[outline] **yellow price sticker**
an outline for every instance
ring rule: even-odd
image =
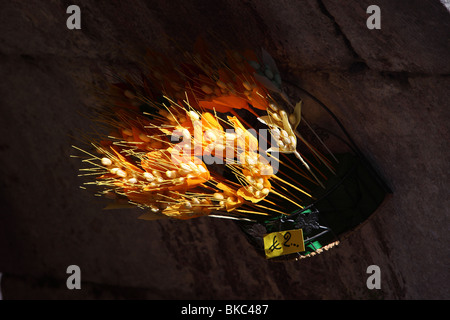
[[[302,229],[294,229],[296,230],[291,230],[275,232],[264,235],[264,245],[266,256],[266,258],[272,258],[283,255],[299,252],[305,251],[303,235]]]

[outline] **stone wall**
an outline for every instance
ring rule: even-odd
[[[0,266],[4,299],[59,299],[128,298],[175,299],[446,299],[450,298],[448,264],[449,168],[450,25],[449,12],[438,0],[379,1],[351,0],[258,1],[254,0],[184,1],[66,1],[9,1],[2,3],[0,13],[0,96],[1,106],[0,147],[1,203],[0,226]],[[340,118],[352,137],[394,190],[370,220],[334,249],[313,258],[299,262],[273,263],[257,256],[233,222],[206,218],[189,221],[142,221],[136,219],[140,212],[133,210],[102,211],[103,202],[80,189],[79,161],[70,157],[81,133],[89,129],[90,122],[83,116],[93,102],[89,90],[98,72],[106,66],[129,67],[138,61],[138,52],[147,47],[179,53],[179,48],[188,49],[197,35],[205,35],[206,29],[235,46],[264,47],[278,61],[284,79],[302,86],[323,101]],[[66,290],[67,265],[78,264],[82,271],[82,290]],[[366,26],[366,7],[376,3],[381,9],[381,30],[369,30]],[[81,7],[82,30],[68,30],[66,9],[72,3]],[[368,290],[366,268],[373,263],[381,267],[381,290]],[[314,114],[315,103],[305,96],[305,111]]]

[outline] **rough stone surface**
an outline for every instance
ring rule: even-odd
[[[448,53],[450,52],[450,21],[448,17],[448,12],[439,1],[416,0],[410,1],[379,1],[375,3],[380,7],[381,17],[381,30],[369,30],[366,26],[367,8],[372,4],[376,4],[372,1],[346,1],[344,5],[341,1],[323,0],[323,6],[344,35],[356,55],[372,69],[380,71],[419,73],[420,74],[450,74],[450,61]]]
[[[204,299],[450,299],[448,264],[448,224],[449,138],[450,38],[449,13],[439,1],[378,1],[382,17],[382,30],[368,30],[365,25],[369,1],[308,0],[304,1],[249,1],[226,0],[212,2],[196,1],[136,1],[131,4],[121,1],[78,1],[82,14],[82,30],[67,30],[66,25],[68,1],[11,1],[2,3],[0,13],[0,104],[1,108],[0,145],[1,204],[0,225],[0,267],[3,297],[7,299],[91,299],[95,298]],[[188,221],[140,221],[137,210],[102,211],[103,202],[79,189],[78,160],[70,157],[81,133],[90,129],[90,124],[84,116],[92,102],[88,89],[105,65],[129,66],[139,60],[137,53],[147,46],[167,49],[175,54],[179,51],[163,32],[173,38],[180,48],[188,49],[194,38],[208,29],[227,42],[254,47],[264,46],[278,62],[284,78],[308,90],[333,110],[362,150],[386,179],[393,191],[371,219],[335,248],[321,255],[300,262],[274,263],[258,257],[233,222],[205,218]],[[66,290],[66,267],[72,264],[81,266],[83,291]],[[380,266],[382,274],[381,290],[368,290],[366,268],[373,264]],[[294,95],[304,97],[306,114],[318,121],[322,121],[318,106],[301,92],[291,88]]]

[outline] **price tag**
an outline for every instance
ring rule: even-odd
[[[305,251],[302,229],[294,229],[296,230],[291,230],[269,233],[264,236],[264,245],[266,256],[266,258],[272,258],[283,255],[299,252]]]

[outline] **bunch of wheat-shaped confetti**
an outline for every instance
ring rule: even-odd
[[[250,219],[261,216],[279,216],[301,208],[315,197],[310,190],[323,186],[323,180],[327,178],[318,167],[328,168],[328,173],[333,173],[332,162],[308,142],[297,129],[301,122],[301,102],[293,105],[282,89],[280,74],[272,58],[264,50],[258,55],[251,51],[224,50],[223,58],[210,53],[202,41],[198,41],[193,52],[185,55],[185,60],[176,63],[162,55],[150,51],[139,75],[115,76],[96,114],[96,122],[107,126],[108,132],[91,137],[89,143],[96,149],[92,151],[77,147],[84,155],[83,162],[88,165],[80,174],[92,178],[84,184],[100,187],[97,194],[112,199],[111,207],[137,206],[146,210],[141,218],[148,219],[167,216],[180,219],[188,219],[205,215],[238,219]]]

